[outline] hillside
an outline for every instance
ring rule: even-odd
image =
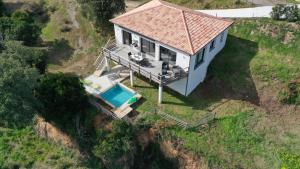
[[[80,115],[62,122],[60,118],[45,123],[41,114],[30,112],[29,120],[15,115],[7,123],[18,123],[23,127],[8,127],[0,119],[0,168],[8,169],[13,168],[79,168],[86,169],[111,168],[156,169],[173,169],[232,168],[295,169],[300,168],[300,66],[300,23],[293,23],[255,18],[257,19],[236,19],[229,32],[226,46],[210,65],[206,79],[189,97],[184,97],[168,89],[163,92],[164,102],[157,107],[157,85],[139,76],[135,77],[135,86],[131,87],[145,98],[135,106],[136,110],[128,117],[133,123],[129,123],[112,119],[94,107],[90,106]],[[95,70],[93,63],[99,54],[101,48],[113,34],[113,28],[105,29],[100,27],[96,28],[91,21],[87,19],[76,0],[6,0],[10,10],[38,7],[42,12],[34,18],[42,26],[41,35],[35,48],[47,49],[47,70],[45,74],[61,72],[68,74],[76,74],[75,78],[84,77],[91,74]],[[253,6],[248,3],[230,0],[214,1],[207,0],[199,1],[167,0],[187,7],[200,8],[229,8]],[[216,114],[215,119],[204,125],[195,128],[185,129],[179,127],[172,121],[168,121],[153,113],[153,109],[159,109],[189,123],[196,123],[208,112]],[[147,1],[127,1],[127,11]],[[130,87],[128,78],[124,84]],[[37,94],[32,89],[33,97]],[[58,93],[64,93],[62,88]]]

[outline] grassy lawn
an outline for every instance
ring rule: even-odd
[[[300,2],[299,0],[287,0],[288,4],[289,3],[299,4]]]
[[[232,116],[222,117],[211,123],[209,127],[199,131],[189,131],[177,128],[168,128],[164,130],[165,136],[173,139],[174,140],[182,140],[180,142],[184,148],[199,156],[204,162],[203,168],[207,167],[212,168],[284,168],[300,168],[300,156],[299,151],[300,141],[300,133],[294,130],[282,131],[288,125],[292,126],[296,124],[294,122],[283,126],[276,126],[273,121],[279,121],[284,119],[277,119],[262,112],[236,112],[236,114]],[[300,127],[293,126],[298,129]]]
[[[57,168],[81,168],[82,166],[79,162],[80,157],[79,153],[50,142],[37,136],[32,128],[29,127],[24,129],[8,129],[0,128],[0,164],[1,168]]]
[[[251,3],[245,2],[241,0],[164,0],[166,1],[183,6],[194,9],[219,9],[234,8],[238,8],[249,7],[253,6]],[[135,1],[141,1],[143,4],[151,0],[137,0]]]

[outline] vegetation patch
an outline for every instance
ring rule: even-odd
[[[176,128],[171,128],[167,129],[167,136],[176,140],[178,139],[183,141],[182,144],[185,148],[193,152],[207,160],[209,167],[240,168],[246,168],[255,166],[255,156],[262,155],[265,150],[263,146],[264,138],[263,136],[259,134],[252,131],[250,125],[252,122],[250,121],[254,119],[253,113],[249,112],[243,112],[245,113],[240,113],[234,116],[226,117],[218,119],[210,124],[208,128],[205,129],[199,133],[195,131],[189,131]]]
[[[74,151],[52,143],[44,139],[39,138],[35,133],[33,129],[29,127],[19,130],[15,130],[0,128],[0,164],[1,168],[7,169],[12,168],[80,168],[84,166],[79,163],[80,158],[79,153]]]
[[[237,8],[250,7],[254,6],[254,5],[248,2],[240,0],[220,0],[216,1],[212,0],[165,0],[168,2],[173,3],[190,8],[195,9],[199,9],[197,10],[204,9],[220,9],[233,8]],[[138,0],[144,3],[151,0]]]
[[[299,169],[300,167],[300,156],[299,154],[295,154],[288,151],[283,151],[285,152],[280,153],[280,158],[282,162],[281,164],[281,168],[284,169],[290,169],[288,168]]]
[[[299,105],[300,103],[300,82],[296,81],[288,83],[288,84],[286,88],[284,88],[280,91],[278,96],[280,101],[285,104],[290,104]]]

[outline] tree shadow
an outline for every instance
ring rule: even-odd
[[[52,42],[46,42],[46,46],[50,47],[49,48],[48,54],[48,58],[47,62],[48,64],[52,64],[61,66],[64,62],[69,60],[73,55],[75,50],[72,46],[71,48],[69,41],[63,38],[61,39],[56,39]]]
[[[183,96],[174,91],[170,89],[166,88],[163,90],[173,97],[175,97],[175,99],[168,97],[164,97],[162,107],[170,107],[175,106],[171,109],[176,110],[176,106],[183,107],[183,111],[185,106],[193,110],[209,110],[211,105],[219,103],[224,99],[233,100],[241,100],[250,102],[257,105],[260,103],[255,84],[252,78],[250,67],[250,63],[252,59],[256,54],[258,50],[258,43],[230,35],[229,34],[225,48],[218,54],[212,62],[209,67],[207,76],[204,82],[197,87],[188,97]],[[155,84],[154,87],[158,87]]]
[[[12,13],[12,12],[22,8],[22,6],[26,3],[22,2],[6,2],[8,1],[4,2],[5,8],[6,13],[8,14]]]

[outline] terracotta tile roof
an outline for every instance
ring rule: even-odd
[[[153,0],[148,3],[117,17],[109,21],[113,23],[145,36],[162,43],[178,49],[192,55],[194,54],[207,44],[211,42],[213,39],[230,26],[233,22],[231,21],[201,13],[196,11],[159,0]]]

